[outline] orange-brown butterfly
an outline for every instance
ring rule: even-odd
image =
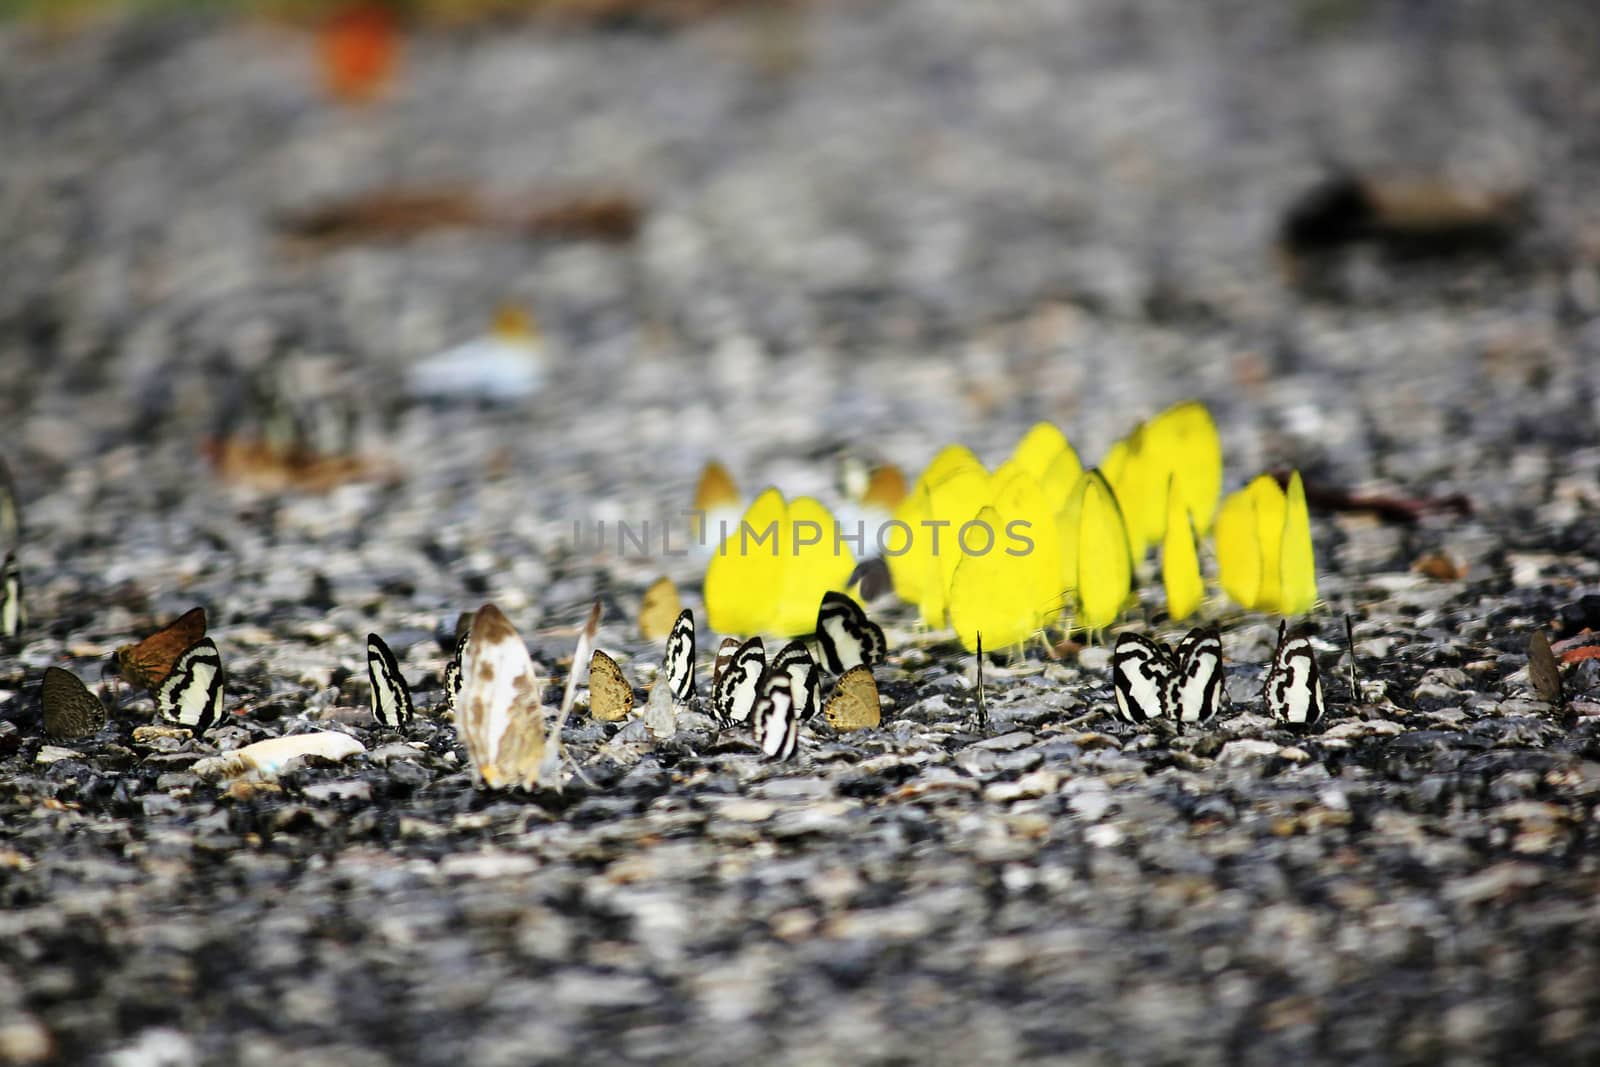
[[[195,607],[161,630],[139,642],[119,647],[115,653],[115,661],[122,676],[154,692],[168,677],[177,658],[187,649],[199,642],[206,635],[207,623],[204,608]]]

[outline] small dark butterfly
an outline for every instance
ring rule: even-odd
[[[46,734],[53,739],[78,739],[96,734],[107,723],[107,712],[102,700],[87,687],[83,681],[70,671],[52,666],[45,669],[41,687],[42,717]]]
[[[1551,705],[1560,706],[1564,701],[1563,687],[1559,663],[1554,654],[1547,637],[1542,630],[1534,630],[1529,637],[1529,678],[1538,697]]]

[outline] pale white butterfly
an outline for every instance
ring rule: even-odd
[[[462,655],[460,692],[455,702],[455,727],[473,766],[476,781],[490,788],[516,787],[532,788],[538,784],[549,733],[541,697],[542,684],[520,635],[497,607],[489,602],[475,613]]]

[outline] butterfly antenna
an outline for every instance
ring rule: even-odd
[[[1356,655],[1353,638],[1353,622],[1351,614],[1346,613],[1344,617],[1348,648],[1350,688],[1352,702],[1357,702],[1361,699],[1360,694]]]
[[[539,772],[541,782],[549,774],[553,775],[554,788],[560,792],[560,770],[562,762],[561,738],[574,703],[579,674],[587,667],[602,612],[601,600],[596,599],[593,604],[586,622],[579,634],[572,663],[566,679],[562,701],[556,723],[546,741],[546,753]]]
[[[986,732],[988,727],[988,717],[987,713],[983,671],[984,656],[981,631],[977,633],[976,678],[978,718],[979,728]]]

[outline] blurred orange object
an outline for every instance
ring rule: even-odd
[[[360,2],[339,8],[322,26],[318,34],[318,44],[325,87],[331,95],[345,103],[366,103],[380,95],[392,79],[398,61],[399,35],[395,13],[383,4]]]

